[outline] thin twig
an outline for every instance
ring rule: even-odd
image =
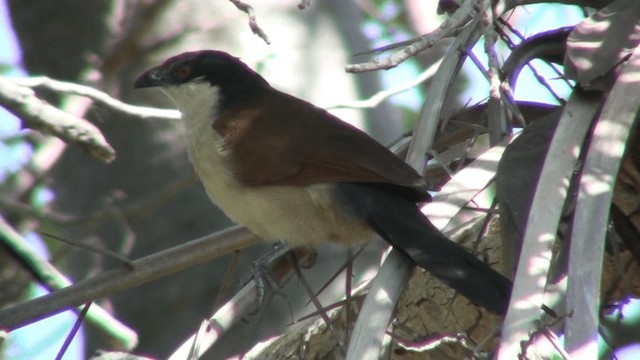
[[[549,330],[546,326],[545,328],[541,329],[541,332],[547,339],[552,345],[557,352],[561,355],[564,360],[571,360],[572,358],[570,354],[566,352],[566,351],[561,344],[560,340],[554,332]]]
[[[232,258],[228,266],[223,279],[219,290],[214,302],[214,309],[218,308],[224,297],[224,296],[229,288],[236,271],[238,264],[239,256],[241,251],[235,251],[232,256]]]
[[[309,284],[304,277],[298,265],[296,260],[292,255],[288,255],[293,268],[298,277],[300,283],[304,289],[307,293],[318,312],[320,316],[324,321],[326,326],[334,337],[338,345],[342,349],[342,353],[346,353],[346,349],[344,343],[338,335],[337,331],[333,323],[326,312],[322,310],[324,308],[318,299],[315,295]]]
[[[521,33],[508,22],[501,18],[498,18],[497,21],[499,22],[520,39],[521,42],[519,46],[527,40],[522,33]],[[549,65],[556,75],[565,82],[568,87],[573,87],[573,85],[560,69],[556,67],[549,61],[542,59]],[[496,27],[499,34],[507,44],[512,51],[515,47],[515,46],[507,35],[500,31],[498,27]],[[566,27],[560,29],[552,30],[546,33],[553,32],[565,32],[569,29],[574,27]],[[536,69],[533,67],[529,62],[528,65],[532,71]],[[549,85],[545,83],[542,85]]]
[[[350,300],[352,297],[353,285],[354,269],[353,264],[354,266],[353,260],[347,261],[347,265],[345,273],[345,299]],[[345,312],[345,324],[351,324],[351,312],[348,306]],[[346,326],[344,338],[346,339],[343,341],[346,343],[350,337],[350,326]],[[347,259],[354,258],[353,249],[349,249],[347,253]],[[362,251],[363,247],[358,250]]]
[[[93,303],[89,302],[82,307],[82,310],[78,316],[70,332],[65,339],[65,340],[61,347],[56,356],[56,360],[61,360],[68,349],[73,339],[79,330],[82,323],[86,316],[88,311],[92,304]]]
[[[73,246],[92,252],[106,256],[111,258],[116,259],[128,266],[132,266],[131,261],[124,255],[120,253],[106,249],[87,243],[75,241],[58,236],[45,232],[38,232],[41,234],[56,240],[67,244]]]
[[[324,107],[328,109],[338,109],[342,108],[361,109],[375,108],[377,106],[385,100],[390,97],[408,90],[430,79],[434,75],[441,63],[441,59],[430,66],[417,76],[409,81],[389,89],[378,92],[369,98],[364,100],[352,101],[348,101]]]
[[[458,31],[477,15],[482,8],[483,0],[472,0],[464,2],[460,8],[449,18],[442,23],[438,28],[430,33],[417,38],[415,42],[397,51],[388,57],[380,59],[375,59],[367,63],[353,64],[347,65],[345,70],[348,72],[364,72],[383,69],[389,69],[395,67],[411,57],[436,45],[440,41]]]
[[[315,296],[319,296],[319,294],[325,290],[342,272],[349,267],[349,264],[352,264],[356,257],[360,255],[364,249],[362,246],[359,250],[354,253],[353,254],[351,249],[346,262],[337,269],[329,279],[327,279],[323,285],[316,291]],[[305,306],[309,304],[310,300],[305,304]],[[346,280],[350,283],[352,281]]]
[[[489,82],[488,122],[490,145],[493,146],[499,143],[509,135],[508,127],[505,112],[502,106],[502,97],[500,89],[501,79],[500,81],[499,70],[500,66],[498,56],[495,48],[497,39],[497,35],[494,29],[494,14],[489,0],[485,0],[484,8],[481,14],[483,28],[485,53],[487,54],[489,68],[487,73]]]
[[[553,35],[555,40],[568,35],[570,27],[563,28],[550,31],[531,37],[527,39],[509,24],[503,20],[498,20],[522,41],[516,46],[506,34],[502,30],[498,32],[502,39],[512,51],[512,52],[503,69],[504,74],[512,88],[516,77],[523,66],[527,66],[531,71],[535,79],[560,103],[564,103],[564,99],[557,95],[553,88],[547,81],[530,62],[534,55],[553,52],[560,53],[564,51],[565,41],[551,41],[549,35]],[[543,61],[558,75],[558,78],[563,79],[569,87],[573,86],[565,76],[550,62],[543,58],[539,59]]]
[[[199,330],[183,343],[173,352],[169,358],[171,360],[185,359],[194,347],[194,343],[198,342],[197,347],[197,352],[192,352],[197,358],[214,345],[217,340],[246,315],[254,311],[259,303],[257,299],[261,298],[258,282],[255,278],[251,280],[223,306],[214,313],[208,320],[208,327],[202,332]],[[267,263],[264,264],[273,280],[277,283],[275,287],[279,287],[288,281],[294,273],[293,268],[288,260],[289,256],[289,252],[283,252],[278,256],[270,256]],[[301,252],[299,260],[307,259],[310,253]],[[272,296],[274,291],[269,291],[267,295]]]
[[[253,7],[245,3],[240,0],[229,0],[232,4],[236,6],[240,11],[244,12],[248,15],[249,19],[249,26],[253,33],[264,40],[266,44],[270,44],[270,40],[262,28],[258,26],[256,17],[254,13]]]
[[[210,331],[210,326],[209,321],[203,320],[200,325],[199,329],[195,334],[193,340],[192,345],[186,358],[188,360],[192,360],[199,359],[200,350],[203,343],[202,339],[206,337],[207,332]]]
[[[349,298],[347,298],[334,302],[333,303],[323,307],[321,309],[313,311],[300,317],[295,321],[292,324],[300,323],[314,317],[320,317],[320,312],[329,312],[332,310],[342,307],[344,307],[344,311],[350,312],[346,306],[348,306],[352,303],[361,299],[367,295],[367,292],[363,289],[367,287],[365,282],[365,286],[361,287]],[[350,322],[344,321],[348,324]],[[319,319],[323,321],[325,320]]]

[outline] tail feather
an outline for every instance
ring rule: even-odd
[[[481,261],[461,246],[448,239],[430,223],[413,202],[383,191],[358,184],[350,184],[341,192],[350,198],[349,204],[354,213],[361,217],[383,238],[397,249],[403,252],[419,266],[423,268],[473,302],[495,313],[503,314],[507,308],[512,284],[509,280],[485,263]]]

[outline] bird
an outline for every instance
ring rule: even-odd
[[[173,101],[181,114],[189,158],[209,197],[231,219],[267,241],[283,241],[291,246],[314,247],[327,242],[349,247],[363,243],[377,234],[413,262],[476,304],[496,314],[505,314],[508,303],[512,282],[437,230],[420,211],[418,204],[430,200],[428,181],[400,158],[362,131],[311,103],[275,89],[261,76],[238,58],[220,50],[200,50],[178,54],[141,74],[134,83],[134,89],[157,87]]]

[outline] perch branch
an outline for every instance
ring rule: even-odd
[[[155,254],[133,261],[131,266],[121,266],[52,293],[46,296],[4,309],[0,311],[0,322],[3,328],[11,330],[21,327],[68,309],[127,289],[182,270],[195,265],[249,246],[257,242],[257,237],[244,228],[236,226],[183,244]]]

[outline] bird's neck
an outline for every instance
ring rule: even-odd
[[[220,112],[221,95],[219,87],[209,85],[211,84],[203,82],[201,83],[189,83],[179,86],[162,89],[166,95],[172,99],[180,111],[186,128],[187,136],[196,136],[199,134],[209,134],[212,128],[212,124]]]
[[[223,181],[224,177],[232,176],[228,168],[226,159],[227,151],[222,137],[213,129],[213,123],[221,112],[221,95],[219,87],[204,83],[189,83],[179,86],[162,89],[174,102],[180,111],[185,128],[185,137],[190,158],[196,171],[205,183],[209,180]]]

